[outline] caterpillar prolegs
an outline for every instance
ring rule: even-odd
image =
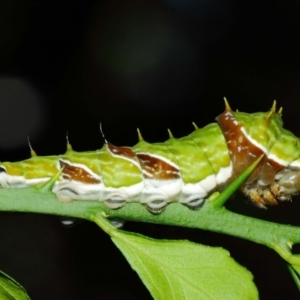
[[[199,208],[213,191],[221,190],[235,178],[259,156],[263,153],[264,157],[241,189],[254,204],[260,207],[277,204],[279,200],[288,200],[300,192],[300,147],[298,138],[282,127],[281,114],[282,110],[276,111],[276,101],[268,112],[251,113],[233,112],[225,99],[225,111],[215,119],[218,121],[199,129],[194,123],[195,130],[187,136],[178,139],[173,137],[171,133],[169,139],[163,143],[157,143],[151,144],[144,141],[139,131],[139,142],[133,147],[117,147],[108,142],[99,150],[79,153],[73,150],[69,144],[66,154],[55,156],[33,156],[26,160],[12,163],[8,162],[0,163],[0,188],[20,188],[37,185],[46,182],[60,171],[61,173],[54,186],[53,191],[60,200],[66,202],[74,200],[90,200],[103,201],[109,208],[116,209],[129,202],[141,202],[153,213],[160,213],[168,203],[179,202],[193,209]]]

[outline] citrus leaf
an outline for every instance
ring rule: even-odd
[[[299,268],[292,266],[288,264],[287,266],[294,281],[299,291],[300,291],[300,283],[299,272]]]
[[[232,182],[222,191],[222,193],[217,196],[217,197],[212,194],[213,206],[216,207],[222,207],[225,203],[239,188],[246,180],[250,175],[255,168],[263,158],[263,155],[259,157],[248,167]]]
[[[10,300],[28,300],[30,299],[24,288],[18,283],[16,281],[6,274],[4,272],[0,271],[0,297],[1,299]]]
[[[210,299],[235,300],[258,299],[258,293],[253,281],[253,276],[248,270],[238,264],[230,257],[229,252],[221,248],[210,247],[190,242],[185,240],[177,241],[151,239],[140,235],[116,230],[112,236],[112,240],[124,255],[132,267],[138,274],[154,298],[159,300],[172,299]]]
[[[300,270],[299,266],[295,265],[292,265],[292,266],[294,270],[298,275],[299,277],[300,275]]]

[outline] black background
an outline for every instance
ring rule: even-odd
[[[17,161],[29,157],[28,138],[39,155],[61,154],[65,152],[65,137],[67,132],[74,149],[80,151],[93,150],[103,146],[98,124],[102,122],[106,138],[115,145],[134,145],[137,141],[136,127],[140,128],[145,139],[151,143],[168,139],[167,128],[171,129],[175,138],[191,133],[193,120],[200,127],[212,122],[224,109],[222,97],[227,96],[232,108],[248,112],[267,111],[275,98],[282,107],[285,126],[299,136],[300,62],[300,5],[298,1],[228,1],[224,0],[106,1],[74,1],[0,0],[0,156],[2,161]],[[93,224],[82,222],[71,228],[63,227],[57,217],[23,214],[1,213],[0,224],[0,268],[24,285],[33,299],[152,299],[146,289],[108,237]],[[298,299],[299,295],[283,261],[273,252],[265,247],[235,238],[208,232],[143,224],[126,223],[125,229],[136,231],[158,238],[186,238],[208,245],[225,247],[237,261],[252,271],[262,299]],[[259,210],[247,204],[242,196],[237,196],[227,206],[232,210],[259,218],[299,226],[300,199],[268,210]]]

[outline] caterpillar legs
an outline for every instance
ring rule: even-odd
[[[193,210],[196,210],[200,208],[204,205],[205,201],[205,199],[200,198],[198,199],[193,200],[188,203],[186,203],[186,206]]]
[[[274,205],[278,204],[278,200],[283,201],[287,201],[291,200],[292,196],[296,195],[300,193],[300,170],[283,169],[276,174],[274,181],[267,185],[261,185],[258,180],[250,184],[246,184],[241,188],[244,193],[250,198],[255,205],[261,208],[266,208],[267,205]]]
[[[168,203],[166,201],[162,200],[154,200],[152,201],[144,204],[147,209],[154,214],[158,214],[162,212],[167,205]]]

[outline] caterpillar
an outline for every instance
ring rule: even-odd
[[[0,162],[0,188],[21,188],[38,185],[44,183],[57,174],[61,172],[52,190],[60,201],[67,202],[75,200],[90,200],[103,201],[110,209],[116,209],[130,202],[141,202],[151,213],[160,213],[170,202],[179,202],[193,209],[200,208],[212,192],[221,190],[232,181],[259,156],[264,155],[262,160],[241,188],[242,192],[257,206],[263,208],[269,205],[274,205],[281,201],[290,200],[292,196],[300,193],[300,150],[299,139],[283,127],[281,116],[282,108],[276,111],[276,101],[268,112],[248,113],[233,111],[225,98],[225,111],[215,119],[218,121],[199,129],[193,122],[195,130],[187,136],[176,139],[169,130],[170,138],[165,142],[151,144],[145,141],[138,129],[139,142],[134,147],[118,147],[106,141],[102,149],[88,152],[75,152],[67,141],[67,153],[57,156],[36,156],[32,149],[32,158],[18,162]]]

